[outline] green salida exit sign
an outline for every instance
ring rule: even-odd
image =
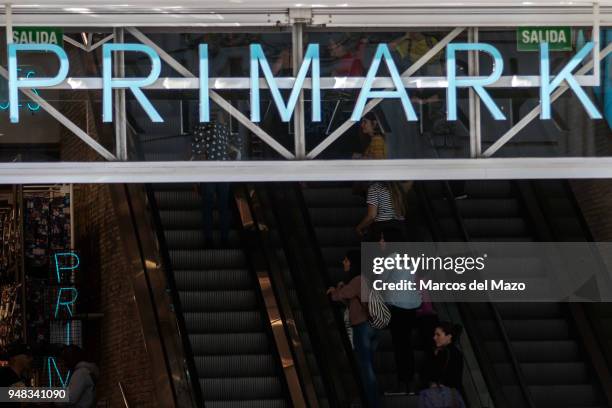
[[[540,44],[545,42],[549,44],[549,51],[572,51],[572,32],[570,27],[520,27],[517,31],[517,51],[539,51]]]
[[[15,27],[13,30],[13,42],[17,44],[46,44],[63,45],[63,31],[61,28],[39,27]]]

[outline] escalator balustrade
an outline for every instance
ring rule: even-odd
[[[201,198],[192,185],[154,185],[154,193],[164,234],[172,272],[179,298],[203,399],[206,407],[219,408],[279,408],[292,406],[288,399],[280,362],[278,358],[254,275],[250,269],[236,229],[231,229],[227,244],[213,249],[205,246],[202,228]],[[219,232],[216,228],[213,236],[215,242],[219,242]],[[215,211],[215,229],[218,224],[218,217]]]
[[[558,303],[494,303],[497,312],[526,386],[529,397],[534,407],[540,408],[559,407],[576,407],[591,408],[607,406],[600,387],[581,342],[567,305]],[[538,240],[517,188],[511,181],[468,181],[465,187],[467,198],[452,203],[441,182],[429,182],[425,184],[434,214],[444,232],[444,240],[461,240],[497,242],[526,242]],[[492,361],[496,374],[509,401],[520,401],[519,392],[511,365],[498,338],[486,335],[497,330],[496,325],[487,310],[488,304],[469,304],[472,314],[486,337],[484,341],[485,351]],[[528,260],[514,259],[518,266],[515,277],[538,275],[538,265],[531,265]],[[454,220],[453,205],[455,205],[460,221]]]

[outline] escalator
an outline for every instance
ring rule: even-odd
[[[478,353],[487,354],[480,362],[490,366],[482,368],[489,381],[500,407],[604,407],[608,404],[581,336],[570,305],[549,303],[462,304],[467,329],[480,337],[474,341]],[[532,222],[525,199],[518,186],[509,181],[468,182],[465,186],[468,198],[463,200],[455,200],[446,191],[445,182],[425,182],[417,189],[427,202],[439,227],[440,240],[451,241],[525,242],[542,240]],[[340,261],[348,249],[360,247],[354,228],[365,212],[364,198],[352,194],[351,185],[339,183],[308,184],[302,191],[309,215],[328,273],[328,284],[332,285],[343,279]],[[394,389],[395,373],[393,354],[388,331],[384,331],[376,359],[377,375],[384,391]],[[568,216],[564,221],[568,236],[575,238],[577,231],[575,221]],[[411,239],[426,240],[427,234],[417,223],[408,228],[416,232]],[[417,349],[417,367],[423,351]],[[558,197],[554,205],[561,206]]]
[[[193,185],[151,185],[149,196],[157,226],[161,251],[171,283],[169,289],[178,295],[174,303],[180,329],[186,331],[188,343],[184,345],[191,367],[192,381],[206,407],[277,407],[294,406],[275,339],[258,280],[259,266],[254,266],[239,222],[235,220],[227,245],[205,248],[201,222],[201,200]],[[356,368],[349,363],[351,355],[346,336],[324,293],[325,287],[344,279],[340,261],[348,249],[360,247],[354,228],[365,212],[364,198],[352,193],[352,185],[345,183],[309,183],[298,189],[303,209],[298,211],[299,204],[280,197],[282,189],[272,185],[258,190],[268,190],[268,196],[262,195],[263,213],[255,216],[268,267],[277,269],[278,274],[271,273],[272,286],[281,281],[286,287],[291,312],[282,316],[292,332],[295,328],[305,355],[296,365],[306,366],[313,380],[311,406],[364,406],[353,383],[357,377]],[[489,387],[496,396],[496,407],[575,407],[592,408],[609,406],[583,344],[572,310],[565,304],[498,304],[464,304],[467,335],[478,337],[473,343]],[[534,228],[524,191],[513,182],[467,182],[467,200],[453,200],[443,182],[419,183],[418,196],[408,201],[412,204],[425,200],[438,225],[434,234],[432,225],[422,225],[423,208],[412,207],[408,221],[414,240],[529,241],[542,240]],[[381,389],[389,392],[397,387],[393,352],[389,331],[382,332],[375,363]],[[387,393],[384,398],[385,408],[417,406],[417,397]],[[423,362],[423,347],[415,337],[417,367]],[[576,237],[576,226],[567,220],[567,236]],[[322,264],[317,266],[317,252]]]
[[[192,358],[203,401],[206,407],[273,408],[291,406],[280,360],[276,350],[256,278],[248,263],[238,232],[235,227],[231,230],[228,244],[213,249],[205,247],[201,219],[201,200],[193,185],[172,184],[168,185],[152,185],[152,193],[158,210],[159,220],[164,236],[162,251],[167,251],[169,274],[174,282],[180,300],[176,306],[179,319],[183,319],[189,341],[188,352]],[[219,242],[218,230],[214,232],[214,241]],[[215,213],[215,226],[218,219]]]
[[[485,337],[481,340],[497,381],[501,384],[503,398],[513,406],[544,407],[602,407],[608,405],[588,354],[583,345],[578,323],[574,320],[571,305],[558,303],[496,303],[492,304],[466,304],[474,324],[478,326]],[[433,215],[438,220],[445,241],[460,240],[498,242],[523,242],[543,240],[533,218],[534,203],[525,202],[526,187],[523,182],[501,181],[467,181],[465,187],[468,198],[456,201],[445,183],[425,183],[425,188]],[[517,274],[537,274],[537,266],[516,258],[516,263],[522,265]],[[500,338],[506,340],[510,350],[506,350]],[[497,337],[492,334],[500,330],[504,333]],[[549,241],[557,237],[548,235]]]
[[[360,249],[360,240],[354,229],[365,214],[365,201],[362,196],[354,194],[351,183],[326,183],[309,183],[302,188],[303,198],[319,249],[323,259],[328,286],[333,286],[347,278],[342,269],[342,260],[349,249]],[[385,407],[417,407],[418,398],[395,392],[398,387],[393,348],[389,329],[384,329],[381,333],[375,359],[375,369],[380,389],[385,393],[383,400]],[[424,360],[425,351],[415,331],[413,342],[415,350],[415,360],[418,368]]]

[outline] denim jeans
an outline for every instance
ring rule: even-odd
[[[368,401],[369,408],[379,408],[379,403],[378,388],[376,376],[374,370],[374,357],[378,342],[378,330],[374,328],[367,321],[353,327],[353,338],[355,350],[359,364],[363,383]]]
[[[230,187],[229,183],[200,183],[202,201],[203,217],[203,225],[204,237],[208,242],[212,242],[213,236],[213,210],[216,196],[216,202],[219,215],[220,238],[225,243],[227,243],[229,231],[230,216],[229,201]]]

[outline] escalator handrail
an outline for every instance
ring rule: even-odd
[[[494,401],[497,408],[507,408],[507,402],[500,394],[502,387],[493,368],[493,363],[486,352],[476,354],[481,370],[487,374],[484,377],[489,389],[493,389]],[[444,242],[442,229],[434,215],[430,204],[431,200],[425,188],[418,183],[415,183],[415,189],[418,195],[420,203],[424,211],[426,220],[435,242]],[[484,340],[484,334],[477,324],[472,324],[476,319],[471,309],[459,302],[457,304],[461,314],[464,316],[463,322],[466,326],[467,331],[470,338],[474,343],[478,345],[477,348],[481,350],[485,349]]]
[[[329,286],[335,285],[335,282],[330,282],[329,275],[325,272],[327,268],[321,249],[302,190],[299,184],[295,184],[289,189],[293,191],[298,203],[297,209],[306,227],[307,240],[312,243],[312,247],[315,258],[315,263],[323,281]],[[349,357],[349,363],[354,374],[359,372],[358,364],[353,351],[350,341],[346,335],[341,335],[344,349]],[[328,297],[328,305],[332,312],[336,329],[340,333],[345,333],[346,328],[343,316],[339,315],[337,306]],[[360,396],[362,401],[366,400],[365,389],[358,374],[355,374],[355,381],[359,389]]]
[[[171,299],[173,309],[176,320],[177,331],[182,345],[187,366],[187,378],[191,386],[194,391],[195,401],[198,407],[204,407],[202,391],[198,379],[199,377],[193,356],[193,353],[189,339],[183,312],[174,276],[171,259],[165,237],[165,233],[161,219],[159,209],[152,186],[149,184],[145,184],[145,189],[147,200],[151,210],[152,219],[156,237],[158,242],[158,246],[166,281],[168,293]]]
[[[492,302],[487,302],[493,316],[498,332],[500,333],[505,350],[510,359],[511,365],[524,398],[527,403],[529,408],[535,408],[535,404],[530,393],[519,363],[513,350],[502,320],[498,310]],[[444,189],[444,193],[448,202],[450,203],[452,211],[463,238],[465,242],[470,242],[470,237],[464,223],[453,193],[448,181],[443,181]]]

